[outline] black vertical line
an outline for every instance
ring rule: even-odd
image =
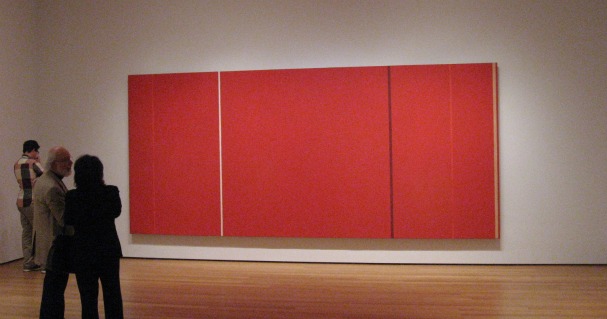
[[[392,109],[391,78],[391,68],[392,67],[388,66],[388,102],[389,136],[389,151],[390,187],[390,220],[391,234],[391,238],[394,238],[395,234],[394,233],[394,201],[393,172],[393,153],[392,120]]]

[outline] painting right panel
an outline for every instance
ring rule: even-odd
[[[498,168],[497,119],[497,65],[493,63],[473,64],[406,66],[390,67],[393,191],[393,233],[395,238],[499,238]]]
[[[458,64],[451,66],[452,99],[453,135],[453,174],[454,238],[499,238],[498,163],[497,110],[497,64]]]

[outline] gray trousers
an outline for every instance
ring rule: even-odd
[[[30,267],[34,265],[33,256],[33,205],[28,207],[17,207],[21,214],[22,236],[23,262],[24,267]]]

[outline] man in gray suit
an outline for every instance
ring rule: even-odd
[[[48,254],[53,241],[56,236],[63,232],[64,224],[64,218],[65,196],[67,189],[62,180],[65,176],[70,176],[73,163],[69,151],[63,147],[57,146],[49,150],[45,171],[37,180],[33,190],[34,222],[34,237],[35,245],[34,258],[37,263],[46,269],[40,313],[40,318],[63,318],[65,305],[64,296],[65,289],[69,278],[69,274],[46,268]]]

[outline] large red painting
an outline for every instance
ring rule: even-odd
[[[324,238],[499,238],[497,106],[497,65],[490,63],[470,64],[275,70],[148,75],[129,76],[130,219],[131,233],[214,236],[246,236]]]

